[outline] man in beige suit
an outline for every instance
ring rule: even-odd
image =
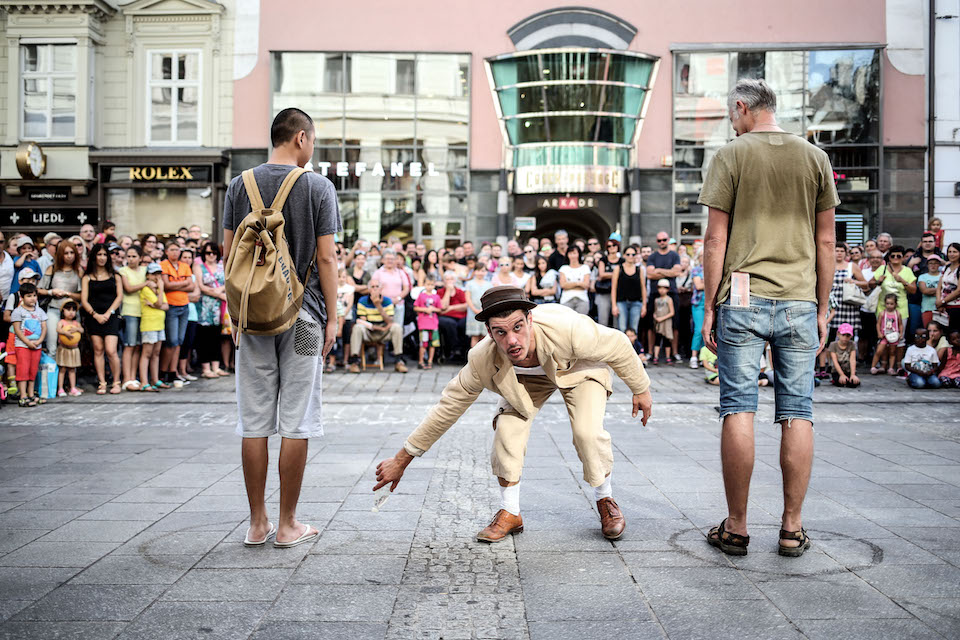
[[[625,381],[633,394],[633,417],[642,411],[642,422],[645,426],[653,408],[647,374],[624,333],[598,325],[588,317],[558,304],[535,305],[516,287],[502,286],[489,289],[481,298],[482,311],[476,317],[487,324],[488,336],[469,352],[468,363],[446,387],[441,398],[395,456],[378,464],[375,490],[389,484],[394,491],[410,461],[426,452],[463,414],[486,388],[502,397],[492,424],[495,431],[491,463],[501,489],[501,507],[490,525],[477,534],[478,541],[497,542],[524,529],[519,507],[519,485],[532,419],[556,389],[562,394],[571,423],[574,444],[583,466],[584,479],[594,488],[603,535],[609,539],[621,538],[626,522],[612,495],[610,474],[614,463],[610,436],[603,427],[606,399],[613,392],[608,365]]]

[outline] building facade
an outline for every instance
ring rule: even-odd
[[[112,220],[121,234],[175,233],[180,226],[199,224],[207,234],[217,232],[232,136],[234,48],[237,3],[200,0],[135,0],[119,3],[97,0],[15,2],[0,0],[0,29],[6,38],[0,51],[0,227],[7,231],[76,233],[82,225]]]
[[[304,0],[277,0],[259,15],[256,64],[234,84],[233,174],[268,155],[268,122],[282,107],[301,106],[317,120],[318,142],[313,167],[334,179],[340,194],[347,240],[393,236],[439,246],[467,239],[521,238],[565,228],[578,235],[620,234],[642,240],[663,229],[684,240],[702,236],[707,214],[695,201],[710,157],[734,135],[727,120],[726,95],[738,77],[764,77],[778,93],[781,125],[829,153],[843,201],[837,215],[839,238],[858,242],[885,229],[901,240],[915,239],[926,223],[924,205],[926,150],[925,70],[899,61],[921,33],[900,19],[915,3],[897,0],[812,1],[796,7],[779,4],[752,8],[749,17],[704,0],[686,2],[682,11],[670,4],[613,0],[591,6],[558,7],[546,1],[480,3],[458,13],[442,2],[355,4],[321,12]],[[291,27],[289,15],[298,15],[297,29]]]

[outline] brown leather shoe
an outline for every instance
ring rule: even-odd
[[[491,524],[477,534],[477,540],[481,542],[493,543],[501,541],[509,535],[523,532],[523,524],[521,515],[514,515],[504,509],[500,509],[496,514]]]
[[[354,362],[350,364],[349,368],[349,372],[353,374],[357,374],[361,373],[361,369],[359,364]]]
[[[408,370],[404,362],[399,360],[395,363],[395,371],[399,372],[400,373],[406,373]]]
[[[603,498],[597,502],[597,508],[600,515],[602,532],[605,538],[612,540],[618,539],[622,536],[625,529],[625,519],[616,502],[611,498]]]

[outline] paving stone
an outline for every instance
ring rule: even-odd
[[[39,599],[74,576],[80,569],[74,568],[0,567],[0,599],[8,599],[12,600],[21,599],[34,601]]]
[[[48,542],[40,540],[30,543],[0,558],[0,566],[15,567],[86,567],[109,553],[118,546],[118,543],[98,542]]]
[[[200,531],[166,531],[158,528],[154,525],[138,534],[114,551],[112,555],[188,555],[205,554],[219,544],[225,538],[225,533],[221,532]]]
[[[231,602],[262,601],[273,602],[293,573],[291,569],[248,569],[198,569],[190,571],[185,575],[160,598],[166,601],[198,601]]]
[[[348,622],[297,622],[268,620],[261,623],[249,640],[275,640],[279,638],[286,640],[356,640],[360,638],[367,640],[375,640],[385,638],[387,633],[387,625],[382,623]]]
[[[652,602],[652,608],[668,637],[673,638],[720,638],[781,639],[802,640],[802,636],[793,623],[768,601],[730,601],[706,599],[694,606],[689,602],[679,602],[665,599]]]
[[[360,556],[321,555],[310,555],[299,566],[290,581],[294,584],[349,584],[353,585],[376,584],[400,584],[407,560],[405,556],[364,555]]]
[[[308,621],[349,621],[386,622],[392,613],[398,587],[385,585],[291,585],[283,590],[266,616],[267,620]]]
[[[640,591],[636,586],[631,584],[603,585],[543,585],[534,590],[524,590],[524,603],[528,621],[551,621],[584,620],[602,621],[617,620],[652,621],[653,619]]]
[[[109,555],[90,566],[73,578],[69,584],[133,585],[150,584],[173,584],[199,560],[199,556],[191,555],[155,555],[143,556],[121,555]]]
[[[595,621],[533,622],[529,623],[530,640],[582,640],[586,638],[629,638],[639,640],[662,640],[663,636],[662,626],[654,622],[642,622],[626,620],[622,621]]]
[[[716,567],[668,568],[660,567],[638,568],[630,567],[633,577],[645,597],[655,603],[659,600],[698,602],[715,599],[734,601],[763,599],[763,594],[737,570],[733,568]]]
[[[74,520],[43,536],[43,541],[74,542],[126,542],[152,524],[146,521],[114,521],[107,525],[102,521],[82,520]]]
[[[759,589],[790,619],[902,618],[911,616],[886,596],[855,576],[849,575],[832,575],[819,579],[815,589],[803,579],[776,580],[758,583]]]
[[[161,585],[144,585],[128,586],[106,585],[64,585],[47,594],[35,604],[23,610],[13,618],[16,620],[103,621],[128,621],[134,618],[159,596],[166,587]]]
[[[907,598],[896,601],[912,614],[946,638],[953,638],[960,637],[960,598],[955,597],[941,599],[927,598]]]
[[[309,551],[310,543],[306,543],[290,548],[277,548],[270,542],[262,546],[246,546],[239,542],[223,542],[207,553],[196,567],[203,569],[247,568],[294,568],[298,566]]]
[[[960,582],[960,568],[944,564],[938,565],[889,566],[876,566],[857,570],[856,573],[869,584],[883,593],[894,598],[908,597],[913,598],[927,597],[932,598],[946,598],[956,596]]]
[[[875,640],[879,638],[909,638],[913,640],[938,640],[944,637],[919,620],[861,620],[798,620],[797,624],[804,635],[811,640]]]
[[[9,621],[0,626],[0,640],[21,640],[29,638],[38,638],[68,640],[110,640],[120,633],[126,625],[119,622],[47,622],[31,621],[27,622]]]
[[[322,532],[320,538],[310,551],[311,554],[358,555],[378,554],[383,555],[405,555],[410,551],[414,533],[413,531],[331,531],[327,530]]]
[[[520,575],[524,588],[555,584],[598,585],[632,584],[632,579],[621,556],[615,552],[599,553],[566,553],[519,553]]]
[[[136,640],[179,638],[204,638],[228,640],[248,637],[269,605],[265,603],[245,602],[241,603],[233,602],[199,603],[195,602],[157,602],[139,616],[118,638]]]
[[[85,511],[71,510],[32,510],[19,507],[0,514],[0,529],[38,529],[49,531],[59,527],[86,513]]]

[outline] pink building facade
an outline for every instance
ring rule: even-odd
[[[298,106],[314,116],[319,133],[313,169],[327,174],[338,187],[348,240],[392,235],[437,247],[466,239],[523,238],[565,228],[575,235],[604,235],[614,232],[644,242],[662,228],[678,238],[695,239],[704,232],[705,213],[695,198],[712,154],[733,136],[726,118],[725,96],[738,77],[764,77],[778,93],[781,126],[825,149],[833,161],[844,204],[838,212],[838,236],[856,243],[884,229],[898,238],[915,238],[924,224],[924,176],[926,141],[925,77],[905,73],[889,62],[885,5],[872,0],[767,4],[746,15],[740,3],[697,0],[677,5],[619,0],[562,8],[545,1],[506,2],[499,0],[463,5],[427,0],[416,3],[344,3],[333,9],[302,0],[274,0],[261,4],[249,65],[234,82],[232,174],[263,160],[268,152],[270,119],[283,107]]]

